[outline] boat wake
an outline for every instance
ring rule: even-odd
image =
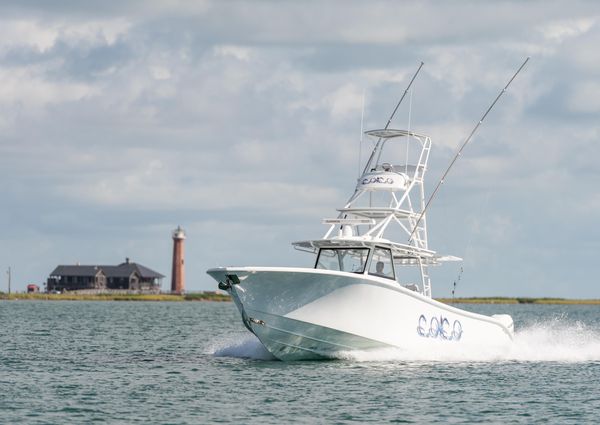
[[[245,333],[217,343],[212,349],[214,350],[212,354],[216,357],[228,357],[261,360],[277,360],[262,344],[253,334]]]
[[[563,323],[559,317],[546,322],[532,324],[516,331],[513,343],[499,350],[498,347],[487,347],[449,344],[443,350],[424,352],[423,350],[415,351],[396,349],[386,349],[369,352],[340,353],[340,358],[349,359],[357,361],[401,361],[488,362],[516,361],[521,362],[577,362],[600,361],[600,332],[581,322]]]
[[[530,362],[579,362],[600,361],[600,332],[589,325],[581,322],[571,322],[565,323],[560,317],[543,322],[529,325],[516,332],[513,343],[501,350],[496,347],[486,347],[448,344],[441,350],[410,350],[390,348],[371,351],[340,352],[335,355],[337,359],[364,362],[389,362],[400,361],[419,362],[423,361],[458,362],[500,362],[507,361]],[[243,337],[237,336],[235,340],[224,341],[215,348],[213,355],[217,357],[230,357],[263,360],[275,360],[254,335],[244,335]]]

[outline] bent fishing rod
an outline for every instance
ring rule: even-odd
[[[527,57],[523,63],[508,82],[489,107],[475,126],[469,135],[460,147],[436,186],[428,200],[423,210],[419,216],[408,239],[408,243],[411,242],[429,206],[455,163],[462,154],[462,152],[467,145],[471,140],[489,113],[496,104],[500,98],[506,91],[512,82],[524,67],[531,57]]]

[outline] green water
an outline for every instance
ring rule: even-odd
[[[54,302],[0,301],[0,423],[165,423],[398,423],[597,423],[600,410],[600,306],[468,306],[464,308],[485,313],[504,312],[514,315],[517,331],[514,349],[500,357],[483,352],[462,353],[463,358],[438,353],[408,358],[401,352],[381,352],[338,361],[285,363],[272,360],[256,340],[244,330],[232,303]]]

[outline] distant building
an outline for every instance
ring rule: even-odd
[[[38,293],[40,288],[39,287],[38,285],[34,284],[28,284],[27,287],[27,293]]]
[[[171,292],[173,293],[182,294],[185,290],[185,279],[184,256],[184,242],[186,238],[186,234],[182,228],[179,225],[178,228],[174,230],[172,234],[173,242],[172,274],[171,285]]]
[[[128,257],[125,262],[116,266],[106,265],[58,265],[50,275],[47,281],[47,292],[57,291],[92,290],[124,290],[148,292],[160,292],[162,280],[165,276],[137,263],[130,262]]]

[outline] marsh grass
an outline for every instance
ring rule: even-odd
[[[36,293],[11,293],[10,295],[5,293],[0,293],[0,299],[11,300],[34,300],[77,301],[168,301],[172,302],[189,301],[230,301],[230,296],[212,292],[200,292],[196,293],[188,293],[180,295],[176,294],[82,294],[70,293],[58,294]]]
[[[114,294],[84,294],[70,293],[58,294],[36,293],[13,293],[9,294],[0,292],[0,300],[40,300],[95,301],[168,301],[172,302],[189,301],[209,301],[226,302],[231,301],[230,295],[213,292],[191,292],[180,295],[176,294],[126,294],[122,293]],[[545,304],[568,305],[600,305],[600,299],[576,299],[554,298],[510,297],[469,297],[467,298],[436,298],[437,301],[447,304]]]
[[[467,298],[439,298],[436,300],[446,304],[529,304],[547,304],[570,305],[600,305],[600,299],[575,299],[551,298],[511,297],[471,297]]]

